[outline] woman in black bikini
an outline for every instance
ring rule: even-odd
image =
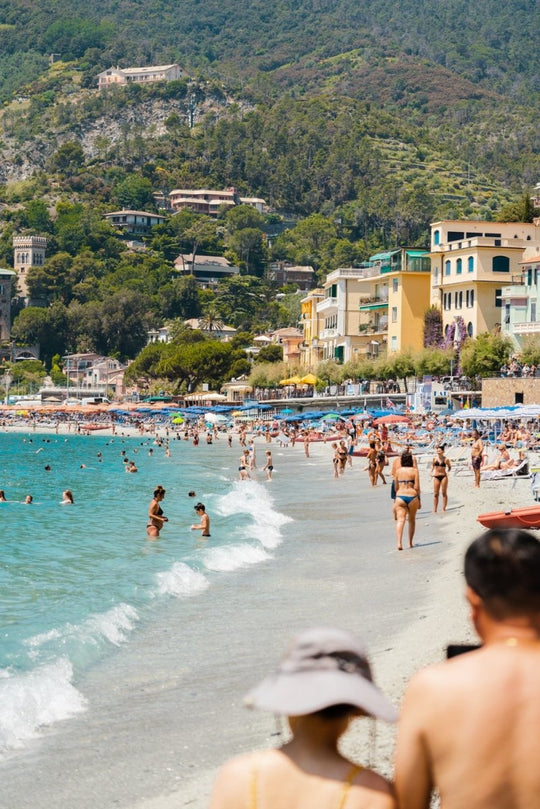
[[[408,518],[409,525],[409,547],[413,548],[413,540],[415,531],[416,513],[421,506],[420,493],[420,485],[418,469],[414,467],[412,454],[405,452],[401,455],[401,465],[397,470],[395,474],[396,497],[395,504],[397,547],[399,551],[403,549],[402,541],[405,523]]]
[[[437,455],[433,458],[432,465],[432,473],[434,489],[433,508],[433,512],[436,513],[438,508],[439,494],[442,493],[442,512],[446,511],[448,499],[447,495],[448,481],[448,473],[451,469],[450,461],[444,456],[444,445],[437,448]]]
[[[160,504],[163,500],[166,492],[162,486],[159,486],[155,489],[153,498],[149,506],[148,514],[147,535],[151,538],[155,538],[159,537],[160,531],[164,523],[169,520],[163,515],[163,511]]]

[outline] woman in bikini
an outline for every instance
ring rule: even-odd
[[[153,498],[149,506],[148,514],[147,535],[151,538],[158,538],[164,523],[169,520],[164,515],[160,503],[163,501],[166,491],[162,486],[159,486],[155,489]]]
[[[378,453],[377,453],[375,441],[371,441],[369,444],[369,448],[367,454],[367,460],[368,464],[367,468],[370,481],[373,487],[377,485],[378,469]]]
[[[394,809],[396,805],[391,785],[380,775],[345,758],[339,750],[339,741],[355,718],[369,716],[392,722],[396,717],[395,709],[373,683],[368,661],[362,645],[352,633],[330,628],[312,628],[293,639],[277,671],[261,683],[246,697],[246,705],[286,717],[292,738],[280,747],[242,755],[227,762],[218,773],[209,809],[269,809],[279,807],[314,807],[325,809]]]
[[[395,479],[396,496],[394,510],[395,508],[397,544],[398,551],[403,549],[402,541],[405,523],[408,518],[409,528],[409,547],[413,548],[413,541],[415,530],[416,514],[421,505],[420,498],[420,485],[418,469],[414,467],[413,455],[404,451],[401,456],[401,466],[396,470]]]
[[[451,469],[451,464],[444,454],[444,445],[437,448],[437,454],[432,461],[432,475],[434,488],[433,495],[433,512],[436,513],[438,508],[439,494],[442,494],[442,512],[446,511],[448,500],[447,496],[448,480],[448,473]]]

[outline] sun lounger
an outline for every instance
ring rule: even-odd
[[[530,478],[529,469],[529,463],[527,459],[525,459],[520,463],[507,469],[489,470],[482,473],[482,480],[497,480],[521,477],[526,478]]]

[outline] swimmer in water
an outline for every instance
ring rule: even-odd
[[[148,514],[147,535],[152,538],[158,538],[164,523],[169,520],[163,514],[160,504],[163,501],[166,491],[162,486],[159,486],[155,489],[153,498],[149,506]]]
[[[0,490],[0,502],[7,502],[7,499],[6,499],[4,490]]]
[[[208,515],[205,510],[205,505],[199,502],[194,508],[200,520],[199,524],[191,524],[191,530],[201,530],[201,537],[210,537],[210,519]]]
[[[62,505],[73,504],[74,504],[74,500],[72,492],[69,490],[65,490],[63,493],[63,498],[61,502]]]
[[[28,495],[25,497],[24,504],[31,504],[33,503],[33,499],[32,495]]]

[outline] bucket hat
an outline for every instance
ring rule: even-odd
[[[299,716],[309,714],[337,704],[350,704],[362,710],[368,715],[390,722],[396,721],[398,714],[393,705],[374,684],[366,652],[362,643],[354,634],[344,630],[320,627],[307,630],[294,637],[274,674],[266,678],[245,697],[246,706],[288,716]]]

